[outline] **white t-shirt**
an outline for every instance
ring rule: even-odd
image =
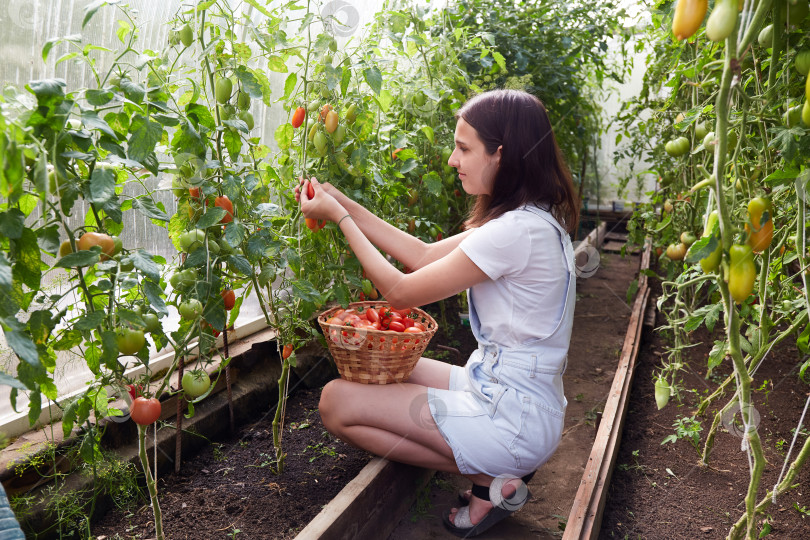
[[[491,279],[472,286],[472,294],[480,324],[481,339],[506,347],[516,347],[534,339],[548,336],[552,333],[562,316],[565,302],[568,275],[559,231],[543,218],[522,207],[488,222],[477,229],[461,242],[460,249]]]

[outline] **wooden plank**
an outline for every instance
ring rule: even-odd
[[[401,518],[405,515],[420,488],[426,485],[435,471],[393,462],[380,458],[373,458],[365,468],[351,481],[340,492],[296,537],[295,540],[377,540],[387,538]]]
[[[639,290],[636,298],[624,343],[620,360],[608,398],[603,411],[602,420],[567,522],[563,540],[575,540],[595,539],[598,535],[607,492],[605,488],[609,483],[616,457],[636,360],[641,339],[642,324],[649,295],[649,288],[647,276],[640,272],[639,279]],[[648,239],[641,261],[641,269],[649,268],[651,245]]]

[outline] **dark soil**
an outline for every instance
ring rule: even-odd
[[[699,465],[698,451],[685,439],[662,445],[662,440],[675,433],[673,423],[680,418],[694,416],[699,397],[711,394],[732,371],[731,365],[724,363],[706,379],[707,358],[714,339],[721,339],[721,334],[710,335],[703,326],[690,337],[701,344],[684,352],[683,388],[697,390],[681,392],[681,402],[673,398],[660,412],[655,404],[653,377],[669,344],[666,333],[658,331],[651,334],[641,348],[616,467],[610,485],[600,538],[665,539],[725,538],[731,527],[744,514],[744,499],[749,479],[748,457],[741,449],[741,438],[723,428],[719,429],[707,468]],[[767,461],[757,500],[776,484],[808,395],[808,386],[799,380],[797,372],[802,360],[793,339],[789,338],[770,353],[754,377],[754,406],[760,417],[759,432]],[[798,478],[799,487],[783,494],[766,513],[771,531],[767,538],[810,539],[810,469],[806,464]],[[702,427],[699,447],[701,452],[716,412],[732,398],[728,390],[699,421]],[[807,437],[808,423],[805,419],[804,436],[800,435],[790,461]],[[664,318],[658,313],[656,325],[664,324]],[[715,332],[723,326],[721,317]],[[740,422],[739,409],[735,419]]]
[[[273,470],[275,451],[272,439],[273,411],[268,412],[261,421],[242,427],[236,438],[214,442],[196,456],[185,460],[179,475],[168,474],[159,478],[159,493],[166,538],[195,540],[222,539],[237,531],[236,538],[259,539],[293,539],[348,482],[352,480],[369,461],[371,454],[353,447],[335,438],[325,430],[317,410],[321,389],[297,390],[288,400],[286,424],[282,442],[286,456],[284,473],[278,476]],[[439,322],[439,328],[424,356],[463,364],[477,345],[469,329],[462,325],[458,316],[458,301],[453,297],[445,301],[444,318],[439,303],[424,308]],[[142,500],[139,508],[109,512],[94,526],[94,537],[150,539],[155,536],[152,511],[147,500]]]
[[[288,401],[286,423],[282,443],[286,455],[284,472],[280,476],[274,473],[275,452],[272,437],[272,414],[268,413],[260,422],[242,427],[238,437],[213,443],[195,457],[184,462],[179,475],[171,474],[159,478],[159,493],[166,538],[195,540],[220,539],[238,530],[238,537],[256,539],[292,539],[368,462],[371,456],[334,438],[324,429],[317,410],[320,392],[316,389],[298,390]],[[106,535],[110,538],[153,538],[155,533],[151,508],[147,501],[133,513],[118,511],[108,513],[94,528],[94,536]]]

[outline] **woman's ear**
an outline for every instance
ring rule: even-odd
[[[501,158],[502,156],[502,145],[498,145],[500,146],[497,148],[495,153],[496,165],[500,165]]]

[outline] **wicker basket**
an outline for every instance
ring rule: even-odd
[[[334,359],[341,377],[345,380],[367,384],[386,384],[403,381],[408,378],[438,327],[437,322],[428,314],[419,308],[413,308],[412,313],[416,315],[416,319],[425,325],[426,331],[419,333],[409,333],[355,328],[326,323],[341,307],[337,306],[322,313],[318,318],[318,322],[323,330],[327,345]],[[348,307],[358,310],[388,306],[385,302],[355,302]]]

